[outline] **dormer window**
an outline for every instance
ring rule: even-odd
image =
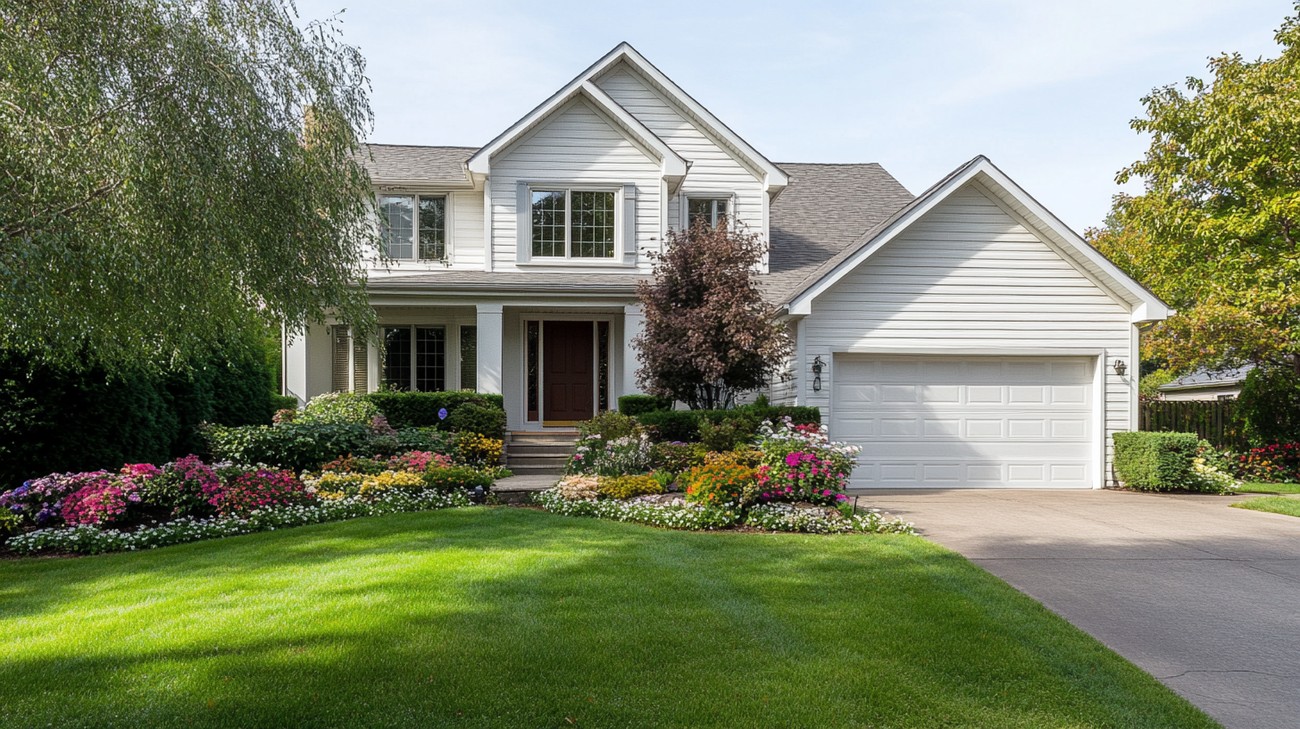
[[[615,255],[615,221],[616,193],[611,191],[568,189],[534,189],[530,191],[531,213],[531,253],[534,258],[581,258],[612,259]]]
[[[730,199],[723,197],[690,197],[687,204],[688,214],[688,226],[693,227],[698,221],[702,221],[709,228],[717,227],[720,221],[725,220],[730,212]]]
[[[380,195],[379,200],[379,212],[382,244],[388,257],[399,260],[419,260],[442,261],[447,259],[446,232],[446,196]]]

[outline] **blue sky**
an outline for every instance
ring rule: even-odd
[[[862,2],[858,3],[718,2],[445,2],[298,0],[303,21],[340,12],[342,36],[366,55],[376,124],[370,141],[389,143],[483,145],[622,40],[629,41],[659,68],[770,159],[779,162],[879,162],[916,194],[975,154],[985,154],[1077,231],[1099,224],[1109,207],[1116,171],[1140,157],[1147,143],[1128,126],[1142,110],[1140,98],[1153,88],[1206,74],[1207,57],[1231,50],[1250,58],[1277,55],[1272,33],[1292,10],[1289,0],[1090,0],[1081,3],[1044,0]]]

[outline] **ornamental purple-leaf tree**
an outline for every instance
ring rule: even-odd
[[[762,259],[764,244],[758,235],[733,229],[724,223],[714,227],[699,221],[686,231],[671,231],[667,236],[665,252],[657,257],[653,281],[640,284],[638,292],[645,315],[645,331],[635,340],[641,365],[637,379],[646,392],[682,401],[694,410],[733,407],[738,394],[760,388],[792,350],[787,332],[775,319],[776,310],[764,301],[754,279],[754,271]]]

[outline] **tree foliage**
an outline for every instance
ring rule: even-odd
[[[1173,369],[1222,368],[1248,362],[1300,362],[1300,149],[1300,12],[1286,19],[1275,38],[1283,50],[1278,58],[1247,61],[1236,53],[1210,59],[1211,80],[1188,78],[1184,90],[1174,86],[1159,88],[1143,99],[1146,115],[1133,121],[1133,128],[1152,137],[1145,157],[1119,173],[1120,183],[1139,177],[1146,184],[1143,195],[1118,197],[1106,228],[1089,232],[1093,244],[1180,312],[1153,329],[1144,355],[1163,358]]]
[[[294,325],[333,310],[366,329],[372,315],[359,285],[371,186],[360,160],[360,138],[371,122],[363,60],[356,50],[341,43],[333,21],[298,27],[295,9],[284,0],[40,0],[0,3],[0,259],[0,348],[67,363],[89,356],[109,369],[200,358],[237,328],[286,321]]]
[[[724,224],[712,228],[701,221],[687,230],[668,233],[665,250],[656,263],[653,282],[642,282],[638,294],[646,316],[645,330],[636,340],[641,364],[637,379],[648,392],[684,402],[693,409],[710,409],[733,406],[737,395],[761,387],[792,349],[786,329],[774,320],[775,311],[765,303],[752,274],[762,259],[764,245],[758,235],[734,230]]]

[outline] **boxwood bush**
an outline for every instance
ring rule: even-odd
[[[380,392],[370,393],[364,396],[383,412],[391,426],[396,428],[415,427],[434,427],[444,430],[455,430],[454,424],[446,423],[462,406],[496,409],[504,414],[503,395],[487,394],[466,390],[461,391],[427,392]],[[483,433],[492,437],[501,438],[501,433]],[[446,410],[447,418],[440,417],[441,410]],[[485,417],[476,414],[474,418]]]
[[[1167,491],[1194,488],[1197,482],[1193,469],[1194,462],[1198,454],[1200,441],[1199,436],[1193,433],[1157,432],[1125,432],[1114,434],[1114,465],[1117,476],[1129,488],[1146,491]]]
[[[629,416],[636,416],[650,412],[669,410],[673,408],[673,401],[669,398],[640,394],[623,395],[617,399],[618,411]]]

